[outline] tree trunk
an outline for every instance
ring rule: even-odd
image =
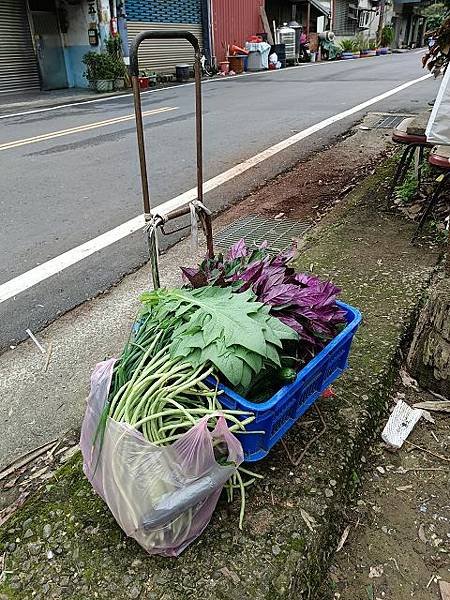
[[[450,278],[445,278],[432,288],[428,299],[420,315],[416,328],[407,361],[409,370],[423,388],[430,389],[450,399]]]

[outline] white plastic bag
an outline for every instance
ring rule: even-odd
[[[243,459],[242,445],[229,430],[224,418],[220,416],[213,432],[208,430],[208,417],[202,419],[176,442],[169,446],[158,446],[148,442],[138,431],[124,423],[120,423],[108,418],[104,438],[98,437],[93,445],[100,418],[109,393],[115,359],[111,359],[97,364],[91,379],[91,390],[82,429],[80,444],[84,461],[84,471],[94,488],[105,501],[119,524],[127,535],[134,538],[148,553],[169,556],[176,556],[198,537],[207,525],[215,508],[224,484],[232,476]],[[214,455],[218,445],[227,458],[225,465],[219,464]]]
[[[450,68],[447,68],[441,83],[426,129],[426,133],[427,141],[437,144],[450,145]]]

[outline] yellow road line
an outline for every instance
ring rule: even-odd
[[[87,131],[98,128],[116,124],[135,119],[135,115],[132,114],[107,120],[95,122],[93,123],[58,131],[48,133],[32,137],[14,141],[3,144],[0,144],[0,150],[12,149],[26,145],[77,133]],[[161,108],[142,112],[143,117],[155,115],[175,110],[179,107],[163,107]]]

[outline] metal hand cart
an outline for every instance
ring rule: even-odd
[[[188,31],[146,31],[142,32],[135,37],[130,47],[130,71],[132,83],[136,123],[144,212],[154,288],[160,287],[157,235],[159,229],[164,234],[164,226],[167,222],[181,217],[190,214],[199,219],[206,238],[208,256],[213,257],[213,242],[211,213],[203,202],[203,161],[202,138],[202,104],[201,81],[201,53],[198,39]],[[195,113],[196,135],[197,187],[197,199],[166,212],[158,211],[158,207],[151,208],[150,196],[147,169],[139,77],[138,49],[143,40],[152,40],[156,39],[185,39],[193,46],[195,53],[194,71],[195,75]]]

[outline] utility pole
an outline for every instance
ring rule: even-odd
[[[381,39],[382,31],[384,26],[384,22],[385,4],[386,0],[380,0],[380,8],[379,23],[377,33],[377,40],[378,44],[381,44]]]

